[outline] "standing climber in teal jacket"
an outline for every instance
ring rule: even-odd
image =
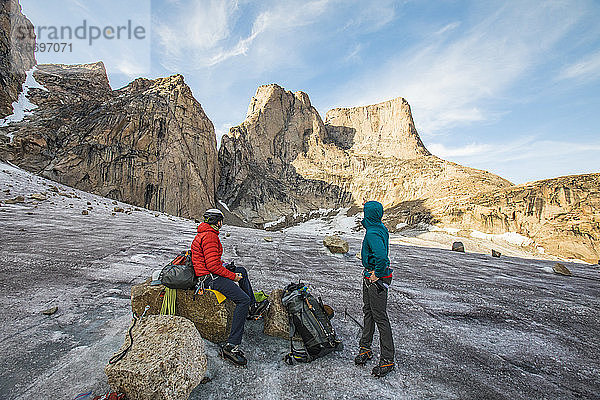
[[[362,245],[361,256],[364,269],[362,278],[364,326],[359,344],[360,348],[355,360],[355,365],[363,365],[374,356],[371,347],[376,325],[379,332],[381,353],[379,364],[373,368],[372,374],[378,377],[384,376],[394,369],[394,347],[391,327],[387,311],[388,290],[392,279],[392,272],[388,255],[389,251],[389,232],[382,222],[383,210],[382,204],[376,201],[369,201],[364,204],[364,217],[361,224],[367,229]]]

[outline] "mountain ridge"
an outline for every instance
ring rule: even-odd
[[[276,84],[260,85],[249,103],[246,118],[224,135],[218,150],[213,125],[181,75],[154,79],[138,78],[121,89],[111,89],[103,62],[82,65],[40,65],[26,76],[43,84],[38,87],[23,87],[17,97],[33,102],[34,110],[20,110],[21,118],[9,118],[0,124],[0,159],[77,188],[179,216],[200,218],[204,209],[215,207],[220,200],[231,210],[230,217],[244,225],[277,228],[273,220],[292,225],[309,217],[314,210],[359,207],[366,200],[379,200],[386,208],[386,221],[392,231],[423,223],[496,233],[502,230],[530,236],[542,247],[559,255],[593,262],[599,257],[600,223],[599,201],[594,191],[595,175],[579,177],[587,183],[580,187],[566,179],[538,181],[530,189],[519,187],[497,175],[444,160],[430,153],[422,142],[416,129],[408,102],[401,97],[371,105],[356,107],[340,107],[327,111],[324,121],[304,91],[291,92]],[[554,198],[560,191],[574,194],[586,204],[564,201],[557,204]],[[22,54],[18,59],[35,63],[33,49]],[[1,101],[10,103],[16,96],[0,93]],[[7,76],[14,72],[2,63],[0,74]],[[2,16],[6,21],[7,11],[3,7]]]
[[[0,158],[57,181],[83,190],[180,216],[201,218],[202,210],[214,206],[218,172],[216,164],[216,139],[213,126],[180,74],[153,80],[138,78],[123,88],[111,90],[103,63],[99,62],[85,65],[63,65],[51,64],[39,65],[33,74],[37,81],[50,90],[32,89],[29,97],[38,107],[22,121],[0,128],[12,140],[0,142]]]

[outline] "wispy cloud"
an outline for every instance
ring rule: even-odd
[[[469,157],[478,161],[501,160],[504,162],[525,159],[553,157],[559,155],[575,154],[585,152],[595,152],[600,151],[600,141],[583,143],[576,142],[549,140],[540,139],[538,136],[524,136],[509,142],[493,143],[479,143],[475,142],[462,146],[452,147],[436,142],[432,143],[427,146],[432,153],[441,157]]]
[[[565,4],[545,2],[541,3],[524,3],[517,8],[507,5],[480,18],[480,22],[471,27],[465,27],[463,35],[450,39],[434,34],[386,63],[376,71],[368,71],[351,90],[342,90],[336,105],[353,105],[370,104],[399,96],[406,97],[412,107],[418,127],[425,136],[437,134],[441,131],[457,125],[494,118],[502,110],[487,110],[486,102],[495,100],[521,79],[538,63],[543,63],[545,54],[563,38],[582,15],[583,11]],[[456,22],[436,31],[439,32],[455,28]],[[374,82],[373,76],[379,77]]]
[[[379,0],[379,1],[366,7],[363,6],[364,3],[360,3],[356,4],[356,7],[360,7],[360,11],[348,19],[342,30],[359,30],[363,33],[368,33],[377,31],[390,23],[397,17],[397,2],[390,0]]]
[[[257,14],[248,33],[240,36],[236,23],[241,13],[240,6],[237,1],[220,1],[214,0],[206,4],[198,4],[191,10],[185,5],[181,5],[181,10],[174,19],[177,23],[171,21],[157,22],[155,30],[159,38],[163,56],[162,64],[169,69],[189,70],[212,67],[240,55],[247,55],[256,41],[263,39],[267,43],[273,43],[270,36],[282,31],[287,32],[311,24],[327,10],[332,0],[297,1],[277,2],[272,4],[264,3],[264,9]],[[281,50],[289,46],[281,42],[269,48],[272,54],[280,54]]]
[[[356,61],[360,60],[360,58],[359,54],[363,47],[360,43],[357,43],[344,58],[344,61],[347,62]]]
[[[436,35],[442,35],[446,33],[447,32],[454,30],[460,26],[461,24],[461,22],[457,21],[456,22],[450,23],[443,27],[439,30],[434,33]]]
[[[595,53],[590,54],[577,62],[566,67],[562,71],[559,77],[561,79],[575,79],[583,81],[587,81],[600,78],[600,51]]]
[[[116,64],[111,66],[113,71],[113,72],[120,73],[131,79],[135,78],[147,73],[148,69],[148,64],[143,62],[148,60],[134,60],[130,57],[123,57],[118,60],[115,60]]]
[[[433,143],[427,146],[430,151],[434,154],[442,158],[449,157],[461,157],[479,155],[484,154],[490,151],[493,147],[489,144],[485,144],[471,143],[463,146],[457,147],[447,147],[446,145],[439,143]]]
[[[595,156],[600,150],[600,141],[577,142],[573,141],[547,140],[537,136],[524,136],[508,142],[490,143],[471,143],[461,146],[452,147],[439,143],[433,143],[427,144],[427,148],[435,155],[461,164],[494,172],[516,183],[521,183],[533,179],[550,178],[560,175],[590,172],[600,172]],[[577,155],[576,162],[572,157]]]
[[[189,61],[195,64],[208,65],[220,58],[219,54],[224,52],[223,45],[225,40],[229,38],[237,6],[237,1],[226,1],[212,0],[208,2],[199,2],[192,5],[175,3],[173,5],[178,11],[174,18],[155,22],[154,29],[164,53],[163,62],[168,68],[175,69],[183,64],[187,66]]]

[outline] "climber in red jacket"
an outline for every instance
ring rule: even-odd
[[[238,347],[241,343],[246,318],[255,319],[264,311],[268,304],[267,299],[259,303],[255,301],[254,295],[246,268],[234,266],[233,263],[224,265],[221,258],[223,250],[219,237],[219,230],[222,226],[224,217],[222,212],[217,209],[208,209],[204,215],[204,222],[199,225],[197,229],[198,233],[194,239],[191,248],[193,265],[197,277],[205,286],[218,291],[236,304],[233,316],[231,330],[227,343],[221,348],[221,356],[239,365],[245,365],[247,361],[243,353]]]

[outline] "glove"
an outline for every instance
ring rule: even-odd
[[[236,268],[236,267],[233,260],[231,262],[224,265],[225,268],[232,272],[235,272]]]

